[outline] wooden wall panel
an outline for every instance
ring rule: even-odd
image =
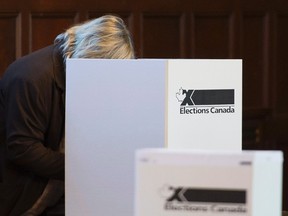
[[[279,115],[284,115],[288,118],[288,99],[287,95],[288,89],[288,13],[284,14],[282,13],[277,15],[277,21],[276,40],[277,44],[276,45],[276,65],[275,63],[276,70],[274,74],[275,82],[275,90],[274,94],[275,100],[275,112]]]
[[[17,55],[19,56],[20,54],[20,34],[19,30],[20,26],[19,19],[20,21],[20,16],[16,13],[2,13],[0,11],[0,59],[1,57],[0,66],[0,78],[10,63],[16,59]]]
[[[195,14],[192,19],[192,24],[193,26],[191,35],[192,45],[191,50],[192,48],[192,56],[196,58],[231,58],[231,49],[232,51],[231,45],[232,17],[230,14]]]
[[[183,54],[183,47],[181,46],[181,42],[183,35],[183,29],[182,18],[181,14],[174,14],[170,15],[157,13],[155,14],[143,14],[142,19],[142,56],[148,58],[180,58]]]
[[[245,107],[250,108],[254,108],[265,107],[267,104],[267,98],[266,100],[268,90],[267,86],[269,59],[267,59],[268,48],[269,48],[267,35],[269,26],[267,22],[268,20],[264,14],[253,13],[247,14],[244,13],[242,23],[243,23],[242,42],[241,46],[243,62],[243,102]]]
[[[72,25],[76,22],[78,21],[77,16],[75,13],[54,13],[50,12],[52,13],[32,13],[31,16],[31,26],[30,47],[30,51],[34,51],[36,50],[52,44],[56,36],[60,33],[64,32],[68,27]]]

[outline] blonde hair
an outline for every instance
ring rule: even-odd
[[[124,59],[135,58],[134,54],[134,50],[132,40],[129,32],[125,25],[123,20],[116,16],[110,15],[106,15],[101,17],[94,19],[72,27],[68,29],[63,33],[57,36],[55,40],[55,44],[60,43],[60,46],[63,52],[64,59],[69,58],[96,58],[119,59]]]

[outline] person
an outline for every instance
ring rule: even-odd
[[[54,186],[63,189],[64,181],[64,157],[65,105],[65,62],[67,58],[93,58],[126,59],[134,58],[134,50],[131,36],[122,19],[112,15],[107,15],[73,26],[55,38],[54,44],[34,52],[18,59],[8,67],[0,81],[0,147],[3,158],[3,177],[0,183],[0,216],[36,215],[53,215],[48,212],[65,205],[60,201],[65,198],[60,190],[53,190]],[[55,191],[60,193],[53,195]],[[47,196],[50,192],[52,196]],[[64,212],[62,207],[62,216]]]

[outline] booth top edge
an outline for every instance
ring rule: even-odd
[[[69,62],[70,61],[187,61],[196,62],[211,61],[215,62],[216,61],[229,61],[227,62],[234,61],[238,61],[242,62],[244,60],[240,59],[174,59],[154,58],[147,58],[129,59],[105,59],[81,58],[69,58],[65,61]]]

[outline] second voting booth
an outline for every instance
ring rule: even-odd
[[[281,216],[282,173],[283,155],[280,151],[209,151],[158,149],[143,149],[137,151],[136,163],[135,216],[159,215],[164,216],[215,216],[219,215],[223,216],[227,215],[240,216]]]
[[[66,214],[70,216],[77,215],[87,215],[132,216],[135,212],[134,206],[135,198],[135,151],[144,148],[195,149],[218,151],[241,151],[242,105],[242,60],[192,60],[146,59],[128,60],[82,59],[67,59],[66,74],[66,160],[65,176],[66,186]]]

